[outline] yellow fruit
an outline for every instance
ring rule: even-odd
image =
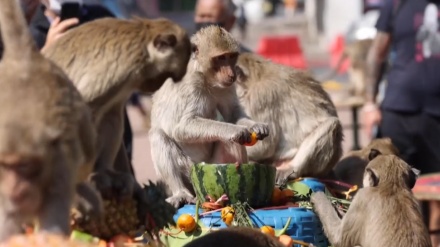
[[[196,226],[196,224],[195,220],[191,215],[187,214],[183,214],[178,218],[177,223],[177,227],[183,231],[186,232],[190,232],[194,230]]]
[[[281,191],[281,203],[285,203],[290,201],[292,200],[294,196],[294,192],[292,190],[288,189],[285,189]]]
[[[222,219],[225,215],[230,214],[234,214],[235,212],[233,208],[231,207],[224,207],[223,209],[222,207],[221,214]]]
[[[273,191],[271,202],[272,205],[275,206],[279,205],[281,202],[281,198],[282,194],[281,190],[277,187],[275,187]]]
[[[251,141],[248,143],[243,144],[246,146],[252,146],[256,144],[258,140],[257,139],[257,133],[255,132],[254,131],[251,135]]]
[[[292,238],[290,236],[286,235],[283,234],[278,237],[278,239],[284,246],[288,247],[292,247],[294,243]]]
[[[261,227],[260,228],[261,232],[262,232],[271,236],[275,236],[275,231],[272,227],[268,226],[263,226]]]
[[[234,215],[232,213],[228,213],[224,216],[222,216],[222,219],[228,227],[229,226],[231,225],[234,218]]]

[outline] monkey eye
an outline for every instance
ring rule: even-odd
[[[29,163],[25,163],[23,164],[17,165],[14,169],[17,173],[24,177],[29,178],[34,178],[38,176],[40,174],[41,170],[38,164]]]
[[[226,55],[219,55],[221,56],[217,56],[216,59],[219,61],[225,61],[227,59]]]

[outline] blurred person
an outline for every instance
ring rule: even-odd
[[[400,152],[403,159],[408,163],[420,170],[422,174],[440,172],[440,34],[438,30],[438,8],[440,0],[384,0],[376,25],[377,33],[368,57],[367,92],[366,103],[362,110],[363,121],[367,135],[373,136],[373,131],[376,125],[378,131],[376,137],[390,137]],[[427,223],[432,234],[431,239],[434,246],[438,246],[440,242],[440,201],[431,201],[424,204],[424,211]],[[378,90],[377,79],[380,75],[381,65],[387,58],[391,47],[394,56],[386,74],[387,86],[380,107],[375,100]]]
[[[235,24],[236,18],[235,14],[236,8],[235,4],[230,0],[197,0],[195,8],[195,12],[194,19],[196,31],[197,31],[204,27],[211,25],[217,25],[222,27],[226,30],[230,32]],[[241,52],[251,52],[250,50],[242,45],[240,45],[241,49]]]

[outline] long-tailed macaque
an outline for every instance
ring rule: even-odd
[[[225,30],[217,26],[209,26],[198,31],[191,39],[194,49],[188,66],[187,73],[181,82],[177,83],[168,80],[160,90],[154,94],[151,115],[150,143],[153,162],[159,177],[167,183],[172,195],[166,200],[177,207],[183,202],[191,202],[195,199],[193,189],[189,179],[190,169],[194,163],[202,162],[217,163],[246,163],[248,160],[245,147],[241,145],[250,141],[252,131],[256,133],[259,140],[263,139],[269,134],[267,125],[254,122],[245,115],[237,99],[235,85],[237,68],[236,63],[239,52],[238,42]],[[223,120],[218,122],[217,110]]]
[[[102,18],[84,24],[68,31],[44,52],[44,55],[64,69],[88,104],[92,109],[95,125],[98,132],[96,171],[92,178],[99,190],[105,194],[109,191],[116,190],[119,195],[131,195],[134,188],[140,188],[130,171],[129,164],[123,141],[123,110],[127,101],[135,90],[143,92],[155,92],[167,78],[171,78],[175,81],[179,81],[185,74],[191,50],[189,38],[185,30],[178,25],[167,19],[157,19],[153,20],[141,19],[124,20],[111,18]]]
[[[95,159],[95,134],[90,110],[75,87],[64,72],[56,65],[43,57],[39,52],[30,34],[18,0],[1,0],[0,5],[0,27],[4,45],[4,53],[0,65],[0,207],[0,242],[21,231],[22,224],[37,220],[40,231],[58,233],[67,235],[70,231],[70,212],[73,202],[76,187],[82,192],[92,191],[84,182],[92,170]],[[101,212],[101,205],[97,205],[96,212]],[[95,193],[99,202],[100,196]]]
[[[419,204],[413,195],[411,191],[415,184],[419,171],[411,167],[395,155],[383,155],[375,151],[369,156],[371,160],[366,167],[363,182],[364,188],[359,190],[350,205],[349,209],[342,219],[340,219],[332,204],[323,192],[315,192],[311,197],[314,208],[322,223],[326,235],[334,247],[347,247],[358,246],[367,247],[388,246],[411,247],[432,247],[428,231],[423,221]]]
[[[329,96],[317,81],[302,72],[286,66],[274,63],[255,54],[242,53],[237,61],[241,71],[238,78],[237,91],[240,102],[246,113],[250,118],[260,122],[269,123],[270,133],[269,137],[253,146],[247,148],[249,159],[259,163],[276,165],[278,171],[278,181],[291,177],[311,176],[318,177],[325,176],[333,167],[342,155],[342,143],[343,137],[342,128],[335,108]]]

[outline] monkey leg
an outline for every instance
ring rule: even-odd
[[[281,179],[289,177],[293,174],[294,177],[310,176],[317,177],[325,176],[334,166],[340,158],[342,154],[342,147],[341,143],[343,139],[342,128],[338,118],[334,117],[331,117],[318,125],[303,141],[299,147],[293,159],[281,162],[277,168],[283,174],[279,176]]]
[[[100,122],[98,126],[98,155],[95,166],[95,171],[99,170],[101,171],[115,168],[114,167],[115,161],[122,144],[123,140],[124,119],[123,116],[123,108],[116,108],[112,109],[106,113]]]
[[[192,186],[189,179],[190,169],[193,163],[193,162],[183,151],[174,140],[167,136],[163,130],[156,128],[152,128],[149,132],[149,138],[151,145],[151,153],[153,162],[156,172],[160,179],[167,184],[172,194],[171,197],[167,198],[167,202],[168,202],[175,207],[179,207],[181,203],[187,202],[194,203],[195,199]]]
[[[245,146],[235,143],[226,143],[218,141],[214,145],[213,155],[211,161],[210,159],[210,163],[216,164],[233,163],[246,163],[248,162],[248,158]]]
[[[90,177],[90,179],[96,188],[100,191],[102,196],[106,198],[116,195],[123,197],[131,197],[135,188],[139,186],[130,170],[130,166],[123,142],[123,131],[124,127],[123,114],[123,108],[115,108],[107,113],[102,120],[98,130],[99,132],[98,138],[99,152],[95,167],[95,172]]]
[[[69,164],[69,160],[62,159],[53,167],[57,168],[54,172],[53,183],[49,190],[43,203],[42,209],[38,218],[39,222],[40,230],[43,231],[67,235],[70,233],[70,214],[74,196],[75,186],[75,179],[69,171],[72,170],[68,167],[74,164]]]
[[[324,192],[316,192],[311,195],[311,202],[313,203],[315,212],[318,216],[322,224],[327,237],[333,246],[338,247],[341,240],[342,232],[342,221],[339,217],[335,209],[332,204],[327,197]]]

